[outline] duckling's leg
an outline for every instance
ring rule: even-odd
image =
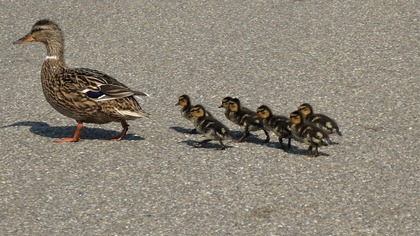
[[[308,156],[312,156],[312,147],[313,149],[312,145],[309,145],[308,152]]]
[[[288,143],[287,147],[290,148],[291,146],[291,138],[288,138]]]
[[[59,143],[68,142],[78,142],[79,140],[79,136],[81,131],[83,127],[83,123],[82,122],[78,122],[75,133],[74,134],[72,138],[64,138],[55,140],[53,141]]]
[[[249,130],[245,129],[245,130],[241,138],[238,139],[237,142],[243,142],[250,134]]]
[[[263,129],[264,132],[266,136],[266,140],[265,138],[264,143],[268,143],[270,141],[270,137],[268,131],[265,129]]]
[[[285,148],[283,147],[283,143],[282,139],[283,139],[281,136],[278,138],[279,142],[279,148],[281,149]]]
[[[318,147],[318,145],[315,145],[315,152],[314,156],[316,157],[319,156]]]
[[[280,136],[279,139],[280,147],[278,148],[282,149],[286,149],[291,147],[291,142],[289,137],[288,145],[285,147],[283,144],[283,140],[284,136]]]
[[[191,130],[188,132],[191,134],[197,134],[197,130],[195,128]]]
[[[122,122],[121,120],[121,124],[123,128],[123,129],[119,135],[109,138],[109,140],[113,140],[118,141],[122,140],[126,134],[128,130],[129,125],[128,124],[124,119]]]
[[[319,155],[318,150],[318,146],[316,145],[310,145],[308,149],[308,156],[317,157]],[[313,150],[313,147],[315,147],[315,150]]]
[[[221,150],[223,150],[227,147],[223,144],[222,140],[219,140],[219,141],[221,145],[220,151]]]

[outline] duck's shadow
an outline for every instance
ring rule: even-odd
[[[22,126],[26,126],[30,127],[30,132],[36,135],[46,137],[53,138],[57,139],[65,137],[72,137],[75,131],[76,126],[51,126],[45,122],[25,121],[21,121],[23,122],[18,122],[8,125],[1,127],[0,128],[17,127]],[[94,140],[102,139],[106,139],[115,136],[120,133],[116,131],[107,130],[100,128],[92,128],[84,126],[82,130],[80,135],[81,139]],[[139,136],[127,133],[123,140],[144,140],[144,138]]]

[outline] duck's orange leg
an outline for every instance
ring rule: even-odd
[[[123,121],[121,121],[121,126],[122,124],[123,129],[119,135],[109,138],[109,140],[113,140],[118,141],[122,140],[126,134],[128,130],[129,125],[128,124],[125,120]]]
[[[65,138],[54,140],[54,142],[62,143],[65,142],[78,142],[79,140],[79,136],[81,131],[83,127],[83,123],[82,122],[78,122],[75,133],[74,134],[72,138]]]

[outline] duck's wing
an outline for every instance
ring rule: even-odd
[[[75,69],[67,69],[62,76],[66,81],[66,79],[81,86],[83,88],[80,92],[84,93],[89,97],[95,99],[99,101],[109,100],[127,97],[134,96],[134,95],[141,96],[149,96],[142,92],[132,90],[122,83],[110,76],[99,71],[85,68],[77,68]]]

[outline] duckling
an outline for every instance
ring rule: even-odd
[[[182,117],[189,120],[192,120],[190,112],[190,108],[192,107],[190,98],[189,96],[184,94],[185,95],[181,95],[178,99],[178,102],[174,105],[179,106],[181,106],[180,112]]]
[[[342,133],[341,133],[337,124],[336,121],[329,117],[325,115],[321,114],[315,114],[313,113],[313,109],[311,105],[307,103],[303,103],[305,104],[300,105],[298,109],[302,114],[305,120],[309,122],[322,129],[328,134],[330,134],[335,133],[342,137]]]
[[[262,118],[265,128],[274,132],[279,138],[280,148],[284,150],[283,142],[283,138],[288,138],[288,141],[287,148],[291,148],[291,140],[292,136],[290,128],[291,124],[286,117],[278,115],[274,115],[269,107],[265,105],[261,105],[257,110],[257,116],[261,118]]]
[[[229,100],[230,102],[233,98],[229,96],[228,96],[222,99],[222,101],[221,106],[220,104],[219,108],[224,108],[225,110],[224,114],[227,119],[234,123],[239,125],[237,120],[234,114],[234,113],[231,112],[229,106]]]
[[[191,121],[193,121],[190,111],[191,107],[192,107],[190,98],[188,97],[190,96],[183,94],[185,95],[181,95],[178,99],[178,102],[174,105],[178,105],[181,106],[180,112],[182,117]],[[193,134],[197,133],[196,129],[195,128],[191,130],[190,133]]]
[[[309,145],[308,152],[308,156],[319,156],[318,147],[321,146],[326,146],[329,144],[333,144],[329,138],[328,134],[318,127],[311,123],[305,122],[303,115],[300,111],[295,111],[290,114],[290,119],[289,119],[292,124],[291,129],[293,135],[296,139],[305,143]],[[315,151],[312,150],[315,146]]]
[[[264,127],[262,118],[258,117],[256,113],[256,112],[253,111],[245,107],[241,106],[241,101],[237,98],[232,98],[229,102],[229,109],[232,114],[233,115],[230,116],[235,118],[235,124],[239,124],[240,126],[244,128],[244,132],[242,136],[238,141],[239,142],[243,142],[249,135],[251,130],[252,131],[263,130],[266,136],[265,143],[269,142],[270,138],[268,131]]]
[[[144,112],[134,96],[148,96],[145,93],[132,90],[112,77],[96,70],[81,68],[69,68],[66,64],[64,58],[64,35],[58,24],[48,19],[44,19],[37,22],[33,25],[31,30],[28,34],[14,42],[14,44],[23,44],[31,42],[41,42],[46,46],[47,52],[47,56],[42,66],[41,73],[41,82],[44,95],[48,103],[56,110],[63,115],[74,119],[77,123],[77,127],[73,137],[55,140],[54,142],[77,142],[84,123],[93,123],[102,124],[112,122],[120,122],[123,128],[120,134],[109,139],[114,140],[122,140],[127,132],[129,126],[127,121],[149,116],[149,113]]]
[[[208,138],[195,144],[196,147],[200,147],[204,144],[212,140],[218,140],[221,145],[221,151],[227,147],[223,144],[222,140],[228,139],[232,140],[233,138],[229,129],[219,121],[214,118],[210,116],[206,115],[207,111],[202,105],[196,105],[191,107],[190,111],[193,118],[195,127],[198,132],[203,134]]]

